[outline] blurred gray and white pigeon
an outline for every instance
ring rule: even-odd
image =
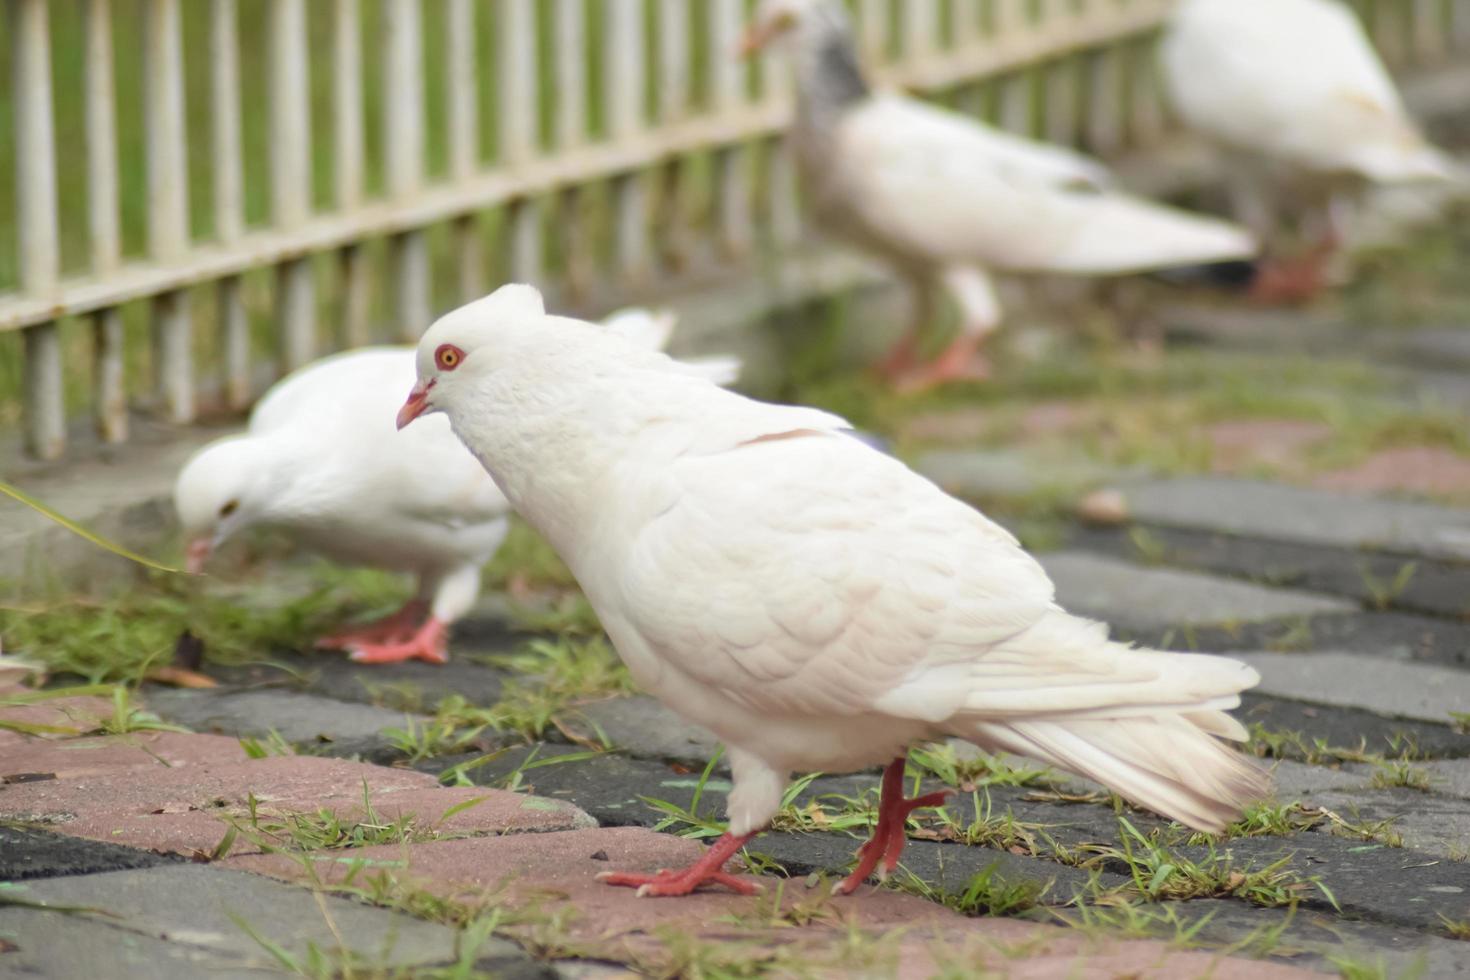
[[[1217,831],[1269,785],[1264,772],[1221,741],[1245,739],[1245,729],[1226,713],[1259,678],[1249,666],[1226,658],[1135,649],[1108,639],[1105,626],[1069,615],[1055,603],[1051,580],[1009,533],[902,464],[849,436],[845,421],[820,410],[762,403],[721,389],[664,357],[583,322],[546,315],[539,292],[514,284],[438,320],[419,342],[417,381],[398,416],[400,427],[441,412],[522,516],[548,539],[572,570],[638,685],[725,742],[733,777],[727,834],[690,869],[651,875],[616,873],[606,879],[654,895],[680,895],[709,880],[747,891],[749,884],[722,872],[724,862],[774,817],[793,771],[851,771],[887,763],[878,822],[854,872],[838,888],[850,892],[878,865],[891,872],[899,860],[908,811],[940,802],[944,794],[903,798],[904,757],[914,743],[957,736],[991,750],[1025,755],[1098,781],[1132,800],[1201,830]]]
[[[1234,225],[1155,204],[1108,188],[1110,176],[1104,164],[1070,150],[1009,135],[972,119],[898,94],[874,92],[861,70],[848,17],[840,4],[826,0],[763,0],[743,46],[750,53],[771,45],[787,48],[794,63],[798,91],[793,141],[816,224],[885,260],[912,286],[916,310],[910,329],[883,362],[884,373],[917,386],[956,378],[984,376],[989,369],[978,350],[1002,317],[989,271],[1102,276],[1245,258],[1257,252],[1252,235]],[[927,367],[915,368],[917,337],[931,315],[930,295],[940,283],[961,309],[961,333],[947,349]]]

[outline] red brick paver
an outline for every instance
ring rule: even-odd
[[[1224,959],[1209,953],[1176,951],[1159,942],[1096,941],[1074,930],[1011,919],[965,918],[929,901],[894,891],[865,887],[852,897],[830,898],[823,885],[809,890],[803,882],[766,879],[767,896],[752,899],[715,889],[678,899],[639,899],[630,889],[609,887],[595,880],[598,870],[648,870],[685,864],[701,853],[701,845],[638,828],[608,828],[495,838],[482,838],[360,849],[351,853],[374,870],[391,869],[401,886],[464,902],[487,901],[516,906],[532,922],[524,930],[540,942],[552,941],[580,955],[668,969],[695,944],[720,944],[758,955],[789,956],[837,977],[861,966],[844,958],[853,928],[871,936],[863,957],[890,957],[900,977],[929,977],[946,965],[1014,977],[1153,978],[1213,977],[1217,980],[1285,980],[1315,975],[1280,965]],[[311,874],[297,861],[277,854],[229,858],[228,866],[298,880]],[[323,882],[340,882],[353,872],[340,853],[315,859],[314,873]],[[556,923],[554,936],[547,933],[547,923]]]
[[[1320,475],[1313,484],[1324,489],[1377,493],[1404,493],[1464,500],[1470,498],[1470,460],[1451,449],[1421,446],[1393,448],[1376,453],[1356,466]]]

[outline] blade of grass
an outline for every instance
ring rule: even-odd
[[[0,493],[5,495],[32,509],[96,546],[134,562],[165,573],[182,573],[182,569],[166,565],[145,557],[90,530],[73,521],[10,484],[0,481]]]

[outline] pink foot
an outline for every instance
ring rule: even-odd
[[[898,340],[886,355],[877,364],[875,368],[879,376],[892,383],[896,383],[900,378],[913,371],[916,363],[918,344],[918,334],[916,330],[911,330]]]
[[[947,383],[962,381],[988,381],[992,373],[990,362],[980,350],[983,334],[966,334],[959,337],[931,363],[905,372],[894,380],[896,390],[905,394],[916,394]]]
[[[431,617],[405,641],[380,643],[359,643],[349,647],[350,660],[366,664],[396,663],[416,659],[436,664],[448,663],[447,650],[448,629],[446,624],[435,618]]]
[[[314,644],[317,649],[349,649],[362,644],[381,644],[407,641],[413,636],[427,612],[427,604],[417,598],[407,603],[399,610],[383,618],[355,627],[348,628],[319,638]]]
[[[620,872],[604,872],[597,875],[598,880],[611,885],[637,888],[637,897],[672,897],[688,895],[703,883],[720,884],[742,895],[754,895],[762,889],[759,885],[723,871],[724,863],[755,834],[733,836],[727,832],[697,861],[686,869],[660,871],[655,874]]]
[[[859,849],[857,866],[853,872],[833,889],[833,894],[851,894],[878,867],[880,881],[895,870],[907,840],[905,830],[906,820],[913,810],[941,805],[953,791],[946,789],[912,799],[903,797],[903,778],[905,759],[899,758],[890,763],[884,773],[879,806],[879,817],[871,838]]]

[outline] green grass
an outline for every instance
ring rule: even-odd
[[[262,583],[249,580],[228,584],[192,576],[150,576],[143,584],[100,598],[80,595],[0,603],[0,633],[8,650],[45,665],[51,672],[79,676],[93,683],[112,681],[139,682],[150,669],[167,665],[185,632],[202,642],[208,662],[231,663],[267,659],[274,651],[306,649],[318,634],[341,623],[352,611],[384,612],[404,599],[403,584],[385,573],[344,569],[321,562],[309,565],[309,591],[269,605],[250,593]]]

